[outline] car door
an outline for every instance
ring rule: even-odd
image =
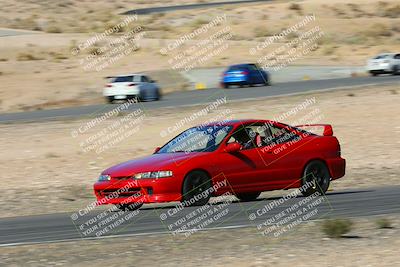
[[[145,78],[147,82],[149,90],[151,91],[154,96],[156,94],[158,89],[157,86],[157,85],[150,77],[146,76],[145,77]]]
[[[394,57],[394,66],[396,66],[396,69],[398,73],[400,70],[400,52],[398,55],[397,53]]]
[[[263,70],[260,68],[255,64],[252,64],[250,65],[253,73],[253,83],[256,84],[261,84],[265,83],[265,79]]]
[[[149,89],[149,82],[147,77],[143,75],[141,75],[140,78],[141,88],[146,91],[150,90]]]
[[[258,147],[250,142],[248,147],[243,147],[240,151],[233,153],[229,153],[222,151],[221,154],[214,158],[214,163],[218,168],[219,172],[226,178],[230,186],[233,191],[251,191],[258,190],[257,186],[261,184],[260,179],[263,175],[265,164],[261,155]],[[247,124],[235,129],[224,145],[234,142],[244,143],[244,139],[237,136],[244,135],[241,131],[245,131],[254,125]],[[251,135],[247,140],[251,141]]]
[[[250,80],[249,78],[249,83],[251,84],[255,84],[259,83],[259,74],[257,69],[254,64],[249,64],[248,66],[249,76]]]

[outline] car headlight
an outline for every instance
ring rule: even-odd
[[[173,172],[171,171],[154,171],[152,172],[148,172],[138,173],[133,176],[133,178],[138,179],[153,179],[169,177],[173,176]]]
[[[112,178],[108,175],[100,175],[98,179],[98,181],[108,181]]]

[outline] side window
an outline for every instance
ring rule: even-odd
[[[141,76],[141,82],[147,82],[145,83],[149,82],[149,80],[147,76]]]
[[[133,82],[141,82],[141,76],[140,75],[137,75],[133,76]]]
[[[249,64],[251,65],[248,65],[249,69],[252,71],[257,71],[257,67],[253,64]]]
[[[288,129],[284,127],[279,127],[275,125],[267,125],[267,131],[266,138],[263,139],[263,143],[270,146],[273,145],[280,144],[291,141],[298,138],[298,135]]]
[[[245,125],[236,130],[229,139],[227,143],[237,142],[242,145],[242,149],[244,150],[263,146],[263,142],[262,141],[264,137],[265,139],[265,129],[264,124],[256,123],[257,124],[253,124]]]

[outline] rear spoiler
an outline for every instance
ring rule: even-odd
[[[323,136],[332,136],[333,134],[333,129],[331,125],[329,124],[305,124],[303,125],[298,125],[294,127],[300,128],[314,128],[310,130],[313,131],[317,128],[323,127]],[[307,129],[303,129],[305,130]]]

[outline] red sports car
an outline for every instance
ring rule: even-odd
[[[216,196],[230,192],[243,201],[250,201],[255,199],[264,191],[302,187],[302,193],[306,196],[315,193],[324,193],[328,188],[331,180],[343,177],[345,173],[345,159],[341,158],[341,149],[330,125],[322,124],[291,126],[270,120],[230,120],[232,121],[217,122],[193,127],[181,133],[149,156],[119,164],[103,171],[94,186],[98,204],[115,204],[122,209],[137,209],[144,203],[153,203],[179,201],[188,206],[206,204],[211,196]],[[323,134],[316,134],[314,130],[306,131],[307,127],[323,128]],[[304,187],[307,183],[311,186]]]

